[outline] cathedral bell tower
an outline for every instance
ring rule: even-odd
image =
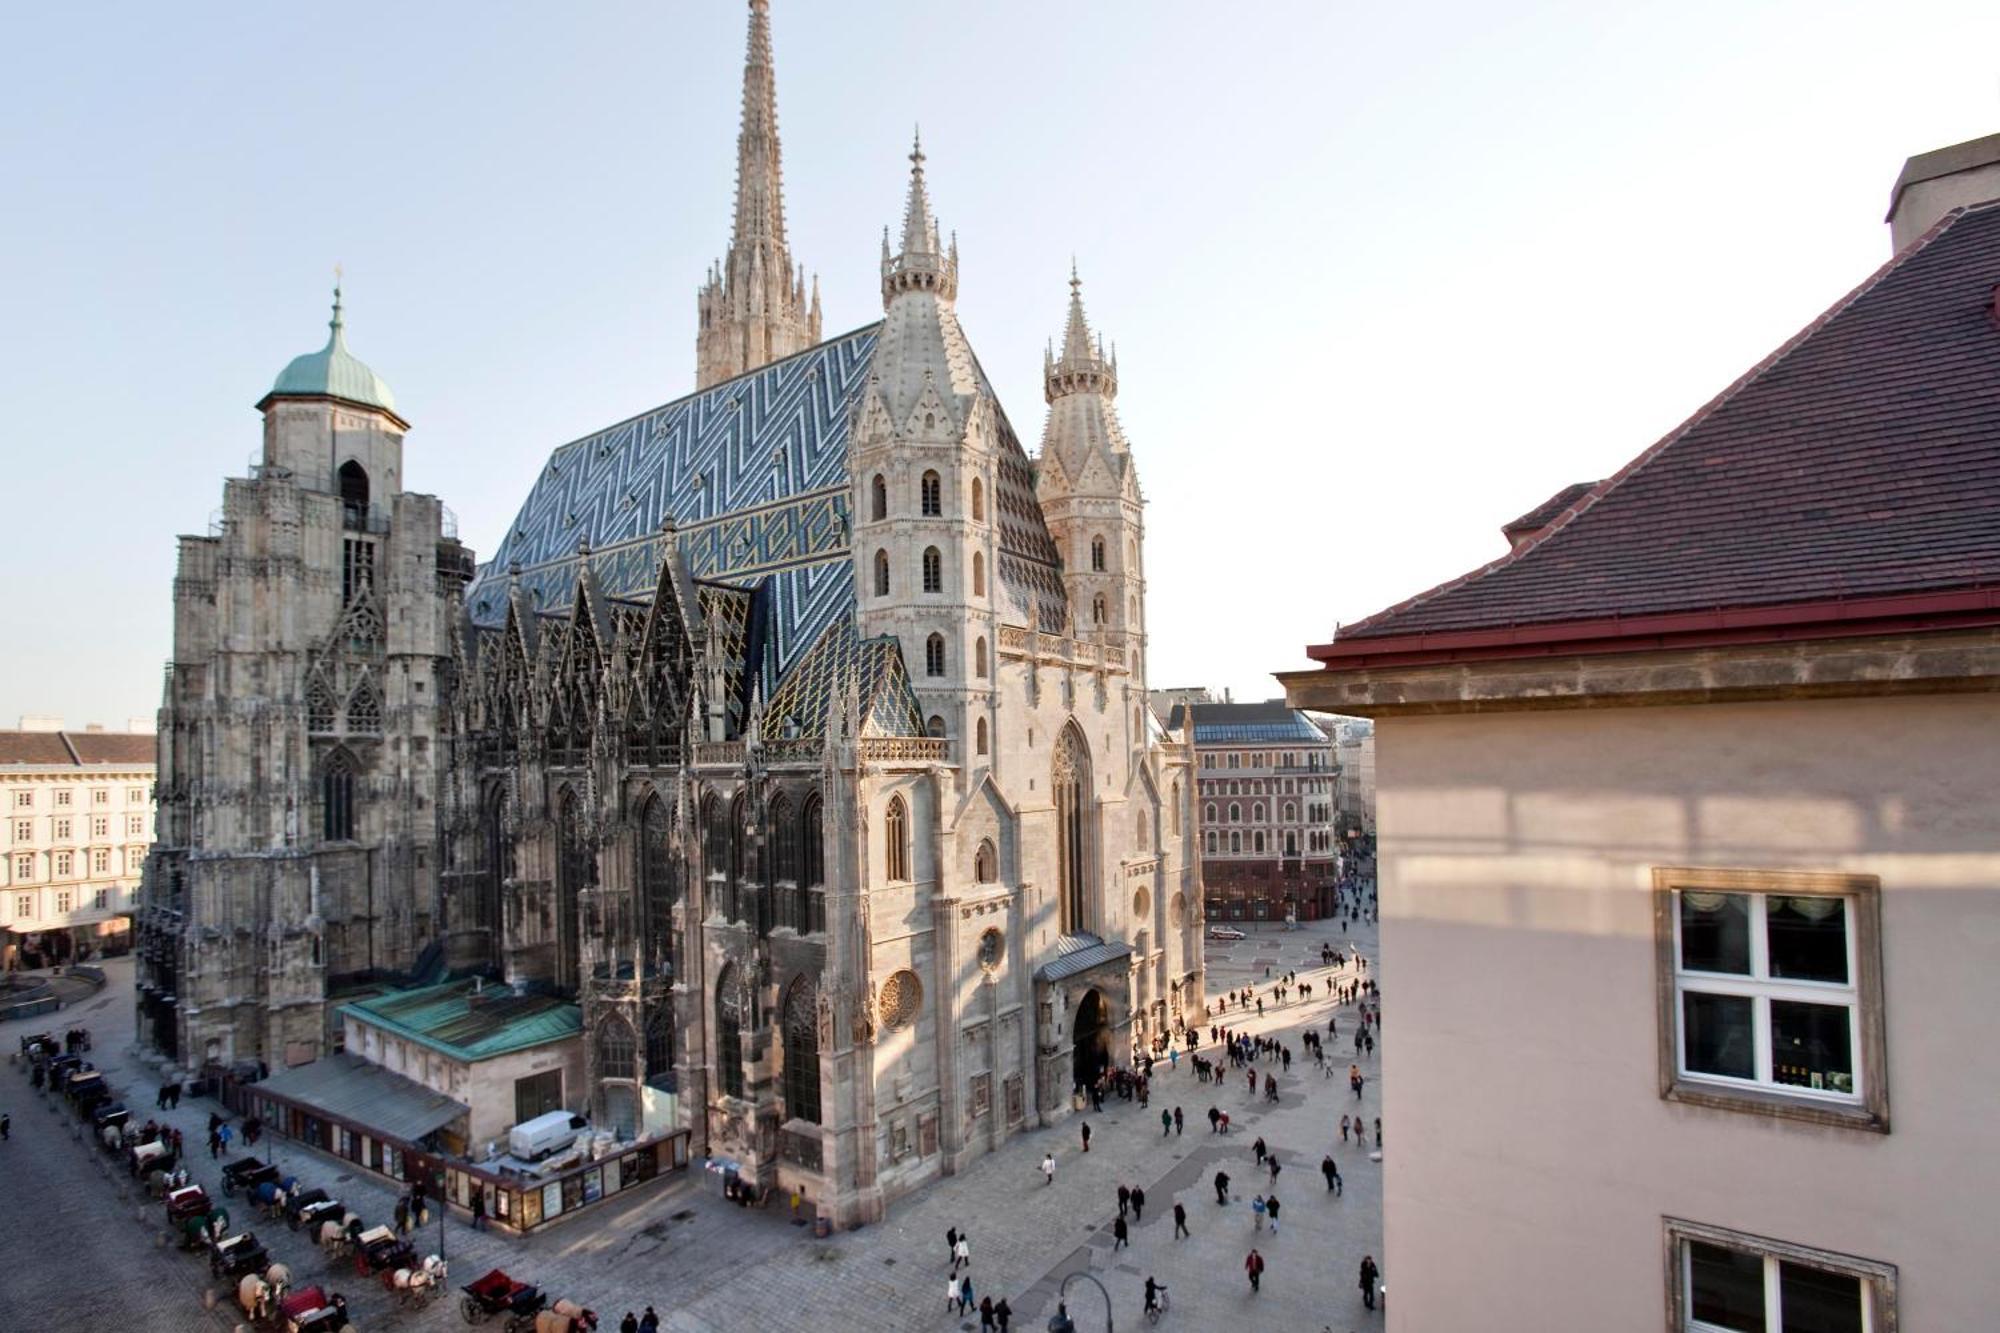
[[[803,266],[794,267],[786,237],[768,0],[751,0],[732,238],[725,258],[711,268],[698,297],[697,390],[814,346],[821,340],[821,310],[816,277],[812,282],[809,300]]]
[[[997,658],[996,406],[977,373],[954,309],[959,270],[955,239],[947,248],[931,213],[920,141],[910,154],[911,174],[900,250],[892,254],[885,228],[881,273],[885,314],[868,381],[855,410],[850,455],[859,630],[863,636],[896,635],[929,730],[954,740],[954,757],[973,765],[962,742],[992,694]]]
[[[1076,637],[1124,649],[1135,695],[1143,700],[1145,652],[1143,553],[1143,503],[1133,458],[1116,413],[1117,361],[1089,331],[1080,292],[1081,282],[1072,268],[1069,306],[1060,355],[1052,347],[1045,355],[1045,397],[1049,407],[1037,468],[1037,494],[1048,527],[1061,552]]]

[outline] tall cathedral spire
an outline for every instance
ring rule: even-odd
[[[699,293],[697,388],[736,376],[819,342],[821,325],[816,277],[809,298],[802,266],[795,266],[786,241],[768,0],[749,0],[749,21],[740,129],[734,222],[729,249]]]

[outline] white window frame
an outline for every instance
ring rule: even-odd
[[[1779,1265],[1789,1263],[1855,1278],[1861,1283],[1862,1333],[1898,1333],[1897,1295],[1898,1271],[1895,1265],[1669,1216],[1663,1219],[1666,1245],[1668,1333],[1733,1333],[1725,1328],[1692,1318],[1692,1274],[1690,1242],[1698,1242],[1760,1257],[1763,1261],[1766,1330],[1783,1328]]]
[[[1880,882],[1876,877],[1820,872],[1675,867],[1654,869],[1660,1079],[1663,1098],[1726,1109],[1749,1111],[1887,1133],[1889,1125],[1885,1019],[1881,978]],[[1849,1093],[1778,1083],[1771,1076],[1770,1004],[1773,1000],[1848,1006],[1855,1088]],[[1774,896],[1838,897],[1844,900],[1848,956],[1848,984],[1770,979],[1764,905],[1756,899]],[[1749,975],[1687,971],[1681,969],[1680,894],[1685,891],[1737,894],[1752,897],[1751,970]],[[1686,1068],[1682,997],[1689,991],[1753,999],[1753,1077],[1744,1079]]]
[[[1688,970],[1683,964],[1680,899],[1687,892],[1724,894],[1721,890],[1676,888],[1674,910],[1677,1055],[1680,1076],[1736,1086],[1748,1083],[1761,1088],[1849,1103],[1862,1101],[1866,1075],[1862,1067],[1855,897],[1847,894],[1783,894],[1766,891],[1731,891],[1727,895],[1749,900],[1749,974]],[[1849,1014],[1849,1061],[1857,1084],[1852,1094],[1778,1082],[1772,1072],[1772,1037],[1771,1002],[1809,1003],[1831,1008],[1845,1008]],[[1845,967],[1848,983],[1774,979],[1769,974],[1767,901],[1774,897],[1803,897],[1831,898],[1842,903],[1846,950]],[[1753,1075],[1748,1079],[1689,1069],[1686,1063],[1683,999],[1689,992],[1745,998],[1753,1000]]]

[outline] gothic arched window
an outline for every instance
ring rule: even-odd
[[[818,1020],[815,987],[801,975],[788,986],[783,1007],[783,1099],[787,1117],[818,1124],[821,1116]]]
[[[985,884],[997,882],[997,853],[991,839],[981,840],[976,851],[974,860],[975,882]]]
[[[1241,822],[1241,806],[1237,803],[1231,803],[1228,808],[1228,822],[1233,823],[1237,823]]]
[[[1253,851],[1257,854],[1262,854],[1265,850],[1265,833],[1261,830],[1257,830],[1253,832]]]
[[[781,792],[772,799],[768,808],[766,824],[769,831],[769,843],[771,854],[770,877],[776,881],[797,882],[798,870],[797,826],[791,815],[790,800]]]
[[[1107,616],[1106,609],[1107,605],[1105,595],[1098,594],[1093,598],[1092,607],[1092,624],[1101,625],[1105,623]]]
[[[983,521],[985,517],[984,494],[982,480],[975,476],[971,483],[971,513],[974,521]]]
[[[354,762],[345,750],[335,750],[326,758],[321,777],[322,837],[324,841],[350,841],[354,839],[355,821],[354,794],[356,771]]]
[[[502,783],[493,783],[484,795],[482,831],[485,843],[485,872],[472,915],[475,925],[486,932],[486,948],[489,961],[496,964],[502,960],[502,907],[506,882],[514,875],[514,847],[505,830],[506,788]]]
[[[941,634],[933,633],[928,638],[926,644],[926,675],[933,677],[941,677],[946,674],[945,657],[945,642]]]
[[[664,1089],[674,1086],[676,1079],[674,1067],[677,1051],[674,1013],[670,998],[664,998],[656,1005],[647,1021],[645,1058],[646,1062],[646,1082],[651,1086]]]
[[[364,678],[356,687],[348,701],[346,716],[347,730],[352,733],[374,733],[382,730],[382,715],[380,698],[371,680]]]
[[[925,593],[938,593],[942,591],[942,570],[941,553],[937,547],[927,547],[922,556],[922,588]]]
[[[1240,832],[1236,832],[1232,831],[1229,836],[1229,849],[1232,854],[1240,854],[1242,850],[1242,841]]]
[[[337,711],[337,702],[329,685],[323,678],[315,676],[309,686],[307,696],[307,708],[308,730],[312,732],[328,732],[333,730]]]
[[[675,963],[673,908],[679,896],[671,845],[671,814],[666,800],[656,793],[647,798],[640,817],[639,861],[643,913],[642,958],[646,974],[672,976]]]
[[[1205,806],[1205,822],[1212,824],[1217,823],[1217,808],[1215,804],[1211,802]]]
[[[574,990],[580,979],[580,939],[579,906],[581,895],[593,880],[594,864],[584,834],[581,801],[573,790],[565,787],[558,796],[557,841],[556,966],[555,983],[559,989]]]
[[[982,756],[989,754],[989,737],[987,720],[981,716],[976,723],[976,754]]]
[[[338,470],[338,479],[342,503],[344,527],[357,530],[364,529],[370,498],[370,483],[367,473],[359,462],[349,458]]]
[[[1213,831],[1207,831],[1204,836],[1204,850],[1207,855],[1215,855],[1217,851],[1217,834]]]
[[[909,836],[907,807],[899,794],[890,801],[884,821],[886,878],[894,883],[910,880]]]
[[[708,877],[725,877],[728,872],[728,827],[724,821],[721,803],[718,796],[712,793],[705,798],[701,807],[701,828],[703,855],[702,873]]]
[[[947,733],[944,719],[939,715],[934,714],[926,722],[926,734],[933,738],[945,738]]]
[[[744,1094],[744,1080],[742,1063],[742,1032],[745,1016],[736,981],[735,964],[727,964],[720,972],[716,986],[716,1029],[717,1037],[716,1068],[722,1095],[741,1099]]]
[[[876,596],[888,596],[891,590],[889,557],[885,550],[877,550],[874,561],[874,590]]]
[[[874,521],[886,520],[887,515],[887,491],[885,479],[882,475],[876,474],[871,481],[871,516]]]
[[[1091,812],[1093,790],[1088,752],[1080,732],[1073,724],[1066,726],[1058,739],[1052,765],[1052,790],[1057,818],[1059,898],[1063,933],[1073,933],[1089,929],[1094,866]]]
[[[1106,548],[1104,539],[1100,536],[1092,538],[1091,547],[1091,567],[1093,571],[1102,572],[1106,569]]]
[[[822,805],[820,797],[815,793],[806,800],[801,814],[802,882],[809,885],[823,884],[825,879],[823,855]]]
[[[975,673],[977,677],[982,679],[987,678],[989,671],[986,640],[981,636],[975,639]]]
[[[974,552],[972,564],[972,591],[975,596],[985,596],[985,574],[983,552]]]
[[[922,476],[920,485],[921,499],[921,511],[923,516],[941,516],[941,479],[936,471],[926,471]]]
[[[602,1079],[631,1079],[636,1077],[636,1042],[632,1029],[623,1018],[614,1015],[601,1022],[597,1036],[598,1074]]]
[[[1148,838],[1149,826],[1146,811],[1142,809],[1137,812],[1135,821],[1136,837],[1136,846],[1142,854],[1148,847]]]

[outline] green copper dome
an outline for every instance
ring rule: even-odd
[[[395,401],[390,386],[345,348],[340,290],[336,287],[328,342],[323,349],[294,358],[278,376],[268,396],[330,397],[396,414]]]

